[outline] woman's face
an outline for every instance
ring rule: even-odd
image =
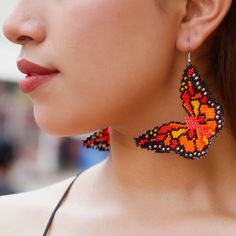
[[[175,49],[175,38],[178,24],[175,14],[167,14],[157,7],[155,0],[50,0],[46,1],[30,0],[20,0],[14,10],[5,21],[3,30],[7,38],[14,42],[22,35],[29,36],[19,43],[23,45],[19,57],[24,58],[45,67],[58,69],[60,73],[53,79],[36,88],[29,95],[33,102],[35,119],[40,128],[51,134],[61,136],[80,134],[121,123],[131,114],[145,106],[155,95],[160,87],[163,80],[168,74],[168,69],[171,64],[171,55]],[[169,10],[174,12],[174,8]]]

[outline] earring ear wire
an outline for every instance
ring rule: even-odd
[[[191,64],[191,52],[189,50],[188,55],[188,65]]]

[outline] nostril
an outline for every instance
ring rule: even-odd
[[[22,35],[18,37],[17,40],[19,42],[25,41],[26,40],[30,40],[28,39],[32,40],[32,38],[28,36],[24,35]]]

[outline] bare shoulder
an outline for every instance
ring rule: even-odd
[[[31,191],[9,195],[0,197],[0,222],[1,234],[5,236],[11,236],[20,235],[28,236],[35,232],[35,235],[42,235],[42,231],[45,228],[51,214],[56,205],[61,198],[66,189],[75,177],[75,175],[64,180],[48,186],[38,189]]]

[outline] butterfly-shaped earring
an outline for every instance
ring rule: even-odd
[[[110,143],[109,132],[109,128],[103,128],[105,129],[100,129],[92,134],[84,140],[83,141],[83,146],[85,146],[87,148],[91,148],[96,149],[100,151],[109,151],[110,149]]]
[[[172,151],[185,158],[192,159],[199,159],[207,154],[208,147],[211,143],[211,139],[223,128],[224,119],[223,110],[220,104],[216,100],[212,98],[206,84],[201,80],[200,75],[196,67],[191,62],[190,53],[189,53],[187,65],[182,76],[180,89],[182,104],[188,116],[185,118],[185,122],[180,122],[172,121],[163,125],[154,127],[154,128],[135,138],[136,145],[146,149],[161,153],[168,153]]]
[[[206,84],[201,80],[200,75],[196,67],[191,63],[190,52],[188,58],[188,63],[183,73],[180,88],[182,104],[188,116],[185,118],[185,122],[172,121],[160,126],[157,126],[134,138],[135,144],[139,147],[159,153],[169,153],[172,151],[185,158],[192,159],[199,159],[207,154],[207,151],[213,137],[223,128],[224,120],[223,110],[220,104],[216,100],[212,98]],[[106,127],[105,129],[101,129],[90,136],[83,143],[85,147],[98,149],[99,150],[110,150],[109,130]]]

